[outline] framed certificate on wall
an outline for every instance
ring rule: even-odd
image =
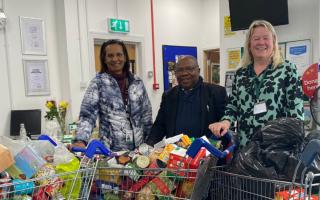
[[[22,17],[20,15],[20,26],[21,44],[22,52],[23,54],[36,55],[46,55],[47,53],[46,47],[45,26],[44,21],[41,19],[36,18]]]
[[[33,59],[35,60],[23,60],[24,70],[25,86],[26,96],[38,96],[49,95],[50,93],[49,77],[48,74],[47,60],[43,59],[44,60],[37,60]]]

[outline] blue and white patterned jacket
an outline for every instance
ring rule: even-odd
[[[142,80],[135,75],[129,74],[128,103],[127,108],[122,99],[120,89],[116,80],[110,75],[106,73],[99,73],[90,83],[87,89],[82,102],[80,114],[80,121],[78,125],[76,140],[82,140],[88,142],[92,131],[96,123],[97,116],[99,119],[99,127],[100,135],[104,143],[108,145],[111,150],[115,151],[132,149],[139,146],[149,135],[152,124],[152,111],[151,104]]]

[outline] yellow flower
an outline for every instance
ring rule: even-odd
[[[55,102],[53,101],[47,101],[46,103],[46,107],[49,109],[51,109],[55,106]]]
[[[68,108],[68,102],[64,101],[62,101],[59,103],[59,107],[65,110]]]

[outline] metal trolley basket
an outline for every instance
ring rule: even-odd
[[[130,200],[135,199],[139,200],[168,199],[203,199],[208,198],[208,194],[211,178],[209,174],[213,166],[216,166],[218,159],[223,158],[233,151],[236,145],[231,145],[223,153],[202,139],[196,139],[188,149],[186,154],[188,155],[178,162],[178,168],[165,168],[155,162],[145,169],[138,168],[118,167],[109,167],[102,161],[97,167],[95,180],[92,187],[90,199]],[[191,169],[190,166],[191,159],[195,157],[201,148],[205,148],[212,154],[201,161],[203,162],[198,169]]]
[[[308,170],[311,164],[317,155],[320,155],[320,140],[311,140],[302,152],[301,158],[293,173],[292,181],[286,181],[266,179],[232,173],[227,166],[213,167],[212,170],[212,177],[210,193],[211,199],[220,200],[268,200],[266,199],[275,200],[316,200],[320,199],[320,173],[315,174],[311,171]],[[301,166],[304,166],[301,172],[300,180],[296,179]]]
[[[71,171],[55,174],[54,168],[49,174],[47,166],[47,172],[40,177],[24,180],[16,179],[11,181],[8,175],[6,183],[0,183],[0,199],[17,200],[44,200],[81,199],[89,199],[89,195],[99,159],[98,154],[102,154],[106,156],[110,156],[111,152],[103,146],[101,142],[95,140],[90,142],[86,150],[75,148],[73,150],[84,152],[84,156],[82,157],[80,162],[75,158],[76,165],[77,169]],[[57,145],[50,137],[45,137],[40,139],[49,140],[53,145]],[[67,163],[64,167],[62,164],[61,168],[72,165],[71,163]]]

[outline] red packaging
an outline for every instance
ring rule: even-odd
[[[169,195],[176,187],[173,181],[168,178],[166,172],[162,172],[156,177],[151,180],[151,181],[146,185],[150,187],[153,193],[153,194],[160,195]]]
[[[282,191],[278,192],[276,192],[276,195],[275,200],[302,200],[306,199],[311,200],[318,200],[318,197],[315,195],[311,195],[311,197],[310,198],[306,197],[305,199],[304,194],[304,189],[297,188],[293,190],[292,191],[291,189],[289,194],[289,190]]]
[[[122,183],[121,181],[120,190],[128,191],[134,183],[134,182],[131,178],[127,177],[124,177]]]
[[[155,176],[161,172],[162,171],[161,169],[166,167],[166,164],[162,161],[158,159],[155,160],[154,159],[146,170],[143,171],[144,175],[151,176]]]
[[[169,160],[167,164],[167,168],[170,169],[174,169],[169,171],[173,172],[172,173],[176,174],[175,170],[181,169],[185,169],[185,162],[184,157],[174,154],[170,154],[169,156]],[[184,171],[179,171],[177,175],[182,176],[186,175],[185,174]]]
[[[63,180],[62,179],[58,177],[54,177],[50,182],[45,188],[45,192],[49,197],[53,197],[56,193],[57,192],[58,192],[61,187],[62,189],[63,184]]]
[[[33,194],[32,199],[33,200],[49,200],[49,198],[44,191],[44,188],[40,188],[37,192]]]
[[[199,151],[195,157],[196,158],[191,159],[190,156],[187,160],[186,163],[187,165],[190,161],[189,167],[190,166],[189,168],[192,169],[197,169],[199,167],[200,163],[201,160],[206,157],[206,150],[203,146]]]
[[[206,154],[206,150],[205,148],[201,148],[195,157],[196,158],[187,157],[189,158],[185,159],[182,156],[170,153],[167,168],[170,169],[178,170],[179,169],[196,169],[199,167],[201,158],[202,159],[205,158]],[[186,175],[184,171],[177,172],[179,176],[192,177],[196,177],[196,172],[190,172]]]
[[[131,192],[136,192],[140,191],[143,187],[145,185],[150,181],[151,177],[144,177],[142,178],[137,182],[133,185],[131,187],[129,190]]]

